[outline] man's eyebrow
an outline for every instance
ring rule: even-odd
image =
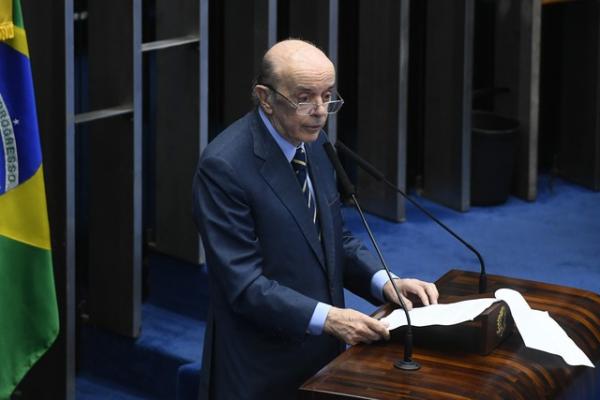
[[[314,88],[307,87],[303,86],[299,86],[296,88],[296,92],[313,92],[314,90]],[[332,85],[326,89],[326,91],[333,90],[335,87],[335,85]]]

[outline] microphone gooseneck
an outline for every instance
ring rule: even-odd
[[[421,366],[412,359],[412,347],[413,341],[412,326],[409,314],[404,301],[390,271],[366,219],[356,197],[356,190],[344,170],[331,143],[327,141],[323,146],[336,172],[337,177],[340,184],[341,194],[344,199],[351,199],[359,214],[363,224],[375,249],[380,261],[384,268],[403,309],[407,320],[407,328],[405,337],[404,354],[404,358],[395,362],[394,366],[400,369],[410,371],[418,370]]]
[[[338,140],[335,146],[343,154],[351,159],[377,180],[382,182],[400,194],[407,200],[441,227],[477,256],[480,266],[479,293],[483,293],[487,291],[487,278],[484,260],[480,253],[471,245],[463,239],[437,218],[410,197],[403,191],[391,182],[379,171],[372,165],[350,149]]]

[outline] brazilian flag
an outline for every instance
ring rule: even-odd
[[[19,0],[0,0],[0,400],[9,398],[15,387],[36,361],[40,358],[56,339],[59,329],[57,305],[53,275],[51,251],[41,152],[30,63],[27,42]]]

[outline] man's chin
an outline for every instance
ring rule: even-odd
[[[308,127],[304,130],[304,134],[305,140],[303,141],[313,141],[317,139],[322,128],[321,126],[317,126],[313,127]]]

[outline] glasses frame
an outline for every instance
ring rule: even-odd
[[[328,115],[335,114],[340,110],[344,103],[344,101],[337,90],[334,90],[335,95],[336,93],[337,100],[331,100],[323,103],[303,102],[296,103],[278,91],[270,85],[265,83],[259,84],[266,87],[270,90],[283,98],[296,110],[297,114],[302,115],[311,115],[316,111],[319,106],[323,106],[328,111],[329,104],[340,104],[339,108],[332,112],[327,111]],[[307,104],[311,106],[310,112],[306,113],[300,113],[299,111],[301,106],[307,106]]]

